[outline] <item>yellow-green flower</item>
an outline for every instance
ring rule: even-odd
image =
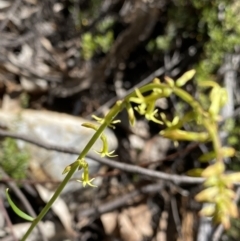
[[[108,149],[108,142],[106,136],[103,134],[105,133],[103,133],[100,138],[101,138],[102,143],[103,145],[101,151],[94,151],[97,153],[101,155],[101,157],[105,157],[106,156],[111,157],[115,157],[118,155],[111,155],[116,151],[113,151],[109,152]]]
[[[145,117],[146,119],[162,125],[163,123],[163,122],[159,120],[154,116],[157,114],[158,110],[156,109],[153,111],[145,114]]]
[[[82,178],[81,180],[77,180],[78,182],[82,182],[83,183],[83,187],[88,186],[86,185],[93,187],[97,187],[97,186],[92,184],[92,181],[96,178],[92,178],[90,181],[89,178],[88,167],[85,167],[83,172],[82,174]]]
[[[92,115],[92,118],[96,120],[98,123],[103,124],[105,120],[105,118],[101,118],[96,116],[97,115]],[[120,120],[115,120],[111,121],[111,122],[108,126],[114,129],[115,129],[115,126],[114,125],[121,122]]]
[[[106,156],[112,158],[110,157],[115,157],[118,155],[111,155],[116,151],[114,150],[110,152],[107,151],[109,150],[104,150],[104,149],[103,147],[101,151],[94,151],[97,153],[101,155],[101,157],[105,157]]]

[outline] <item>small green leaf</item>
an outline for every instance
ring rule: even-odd
[[[236,152],[234,148],[228,147],[223,147],[219,150],[221,153],[223,158],[224,157],[232,157],[234,156]],[[214,151],[210,151],[212,152],[204,153],[204,154],[200,156],[199,161],[202,162],[206,162],[210,161],[215,158],[216,158],[216,153]]]
[[[214,151],[210,151],[212,152],[205,153],[199,157],[199,161],[205,163],[203,162],[208,162],[214,159],[215,157],[216,159],[216,153]]]
[[[34,221],[34,218],[28,215],[22,211],[14,204],[9,195],[8,192],[9,189],[7,187],[6,192],[7,199],[11,207],[16,214],[22,218],[28,221],[32,221],[30,222]]]
[[[96,131],[98,130],[98,126],[91,123],[83,123],[82,126],[88,128],[90,128]]]
[[[69,166],[65,167],[64,172],[63,170],[62,175],[66,174],[67,173],[71,170],[72,166],[71,165],[67,165]]]
[[[188,177],[189,176],[196,177],[201,177],[201,175],[203,171],[203,169],[201,168],[194,168],[196,169],[192,169],[188,171],[187,172]]]

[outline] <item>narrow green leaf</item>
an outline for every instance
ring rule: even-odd
[[[223,158],[224,157],[232,157],[234,156],[236,152],[234,148],[228,147],[223,147],[219,150],[221,153]],[[199,161],[202,162],[208,162],[215,158],[216,158],[216,153],[213,151],[209,151],[211,152],[205,153],[204,154],[200,156]]]
[[[215,157],[216,159],[216,153],[214,151],[210,151],[212,152],[205,153],[199,157],[199,161],[204,163],[205,161],[205,163],[210,161],[214,159]]]
[[[186,172],[188,173],[185,173],[189,176],[196,177],[201,177],[201,175],[203,171],[203,169],[201,168],[194,168],[196,169],[192,169]]]
[[[22,211],[14,204],[9,195],[8,192],[9,189],[7,187],[6,192],[7,199],[11,207],[16,214],[22,218],[28,221],[34,221],[34,218],[28,215]]]

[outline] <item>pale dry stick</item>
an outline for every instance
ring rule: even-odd
[[[29,202],[26,198],[22,192],[14,182],[9,182],[8,185],[11,188],[22,203],[24,207],[25,207],[27,211],[32,217],[36,217],[37,216],[35,212]],[[43,241],[47,241],[47,239],[44,235],[42,230],[41,225],[38,225],[37,227],[41,236],[42,236]],[[9,178],[9,177],[0,167],[0,171],[1,177],[5,178]]]
[[[170,195],[171,195],[167,190],[163,190],[161,193],[161,195],[164,201],[164,205],[163,205],[159,219],[158,226],[155,234],[155,238],[154,241],[158,241],[159,240],[163,241],[167,241],[167,234],[169,226],[168,225],[170,217],[171,214],[169,213],[171,212],[170,207]]]
[[[76,150],[72,148],[66,147],[62,147],[57,145],[47,144],[44,143],[40,141],[37,141],[34,139],[22,134],[18,134],[3,130],[0,130],[0,136],[3,137],[7,137],[24,141],[37,146],[43,148],[47,150],[52,150],[64,153],[73,154],[79,154],[79,151]]]
[[[92,207],[88,209],[81,211],[78,215],[78,219],[80,219],[83,217],[89,217],[93,215],[95,217],[105,213],[110,212],[117,209],[127,205],[132,205],[131,201],[133,201],[135,197],[144,194],[150,194],[154,193],[159,192],[164,188],[164,184],[162,183],[157,183],[155,184],[150,184],[142,187],[136,190],[134,190],[112,201],[106,202],[108,203],[101,204],[95,207]]]
[[[176,200],[176,198],[177,197],[173,196],[170,198],[170,202],[172,210],[173,218],[175,223],[176,229],[180,238],[182,239],[183,238],[182,236],[181,225],[182,227],[180,217],[179,215],[178,208]]]
[[[49,144],[45,144],[38,141],[32,139],[21,134],[15,134],[10,132],[4,131],[2,133],[0,129],[0,136],[8,137],[18,139],[20,139],[24,141],[48,150],[52,150],[65,153],[71,154],[75,154],[80,153],[75,150],[71,148],[65,148],[58,146]],[[164,158],[160,160],[147,162],[140,164],[140,167],[147,167],[152,164],[160,163],[171,160],[182,154],[186,154],[199,146],[199,143],[191,144],[190,144],[183,150],[181,150],[169,155]],[[18,183],[24,183],[33,185],[36,184],[45,184],[47,183],[58,184],[62,181],[50,180],[35,181],[33,180],[18,180]],[[92,176],[93,178],[101,176],[105,177],[108,176],[115,176],[120,174],[122,170],[117,170],[102,174],[93,174]],[[184,196],[188,195],[186,192],[186,190],[182,190],[179,186],[174,186],[179,193]],[[16,182],[14,179],[10,178],[2,178],[1,180],[4,182]],[[73,178],[69,180],[71,181],[75,181],[77,180]],[[95,156],[91,158],[97,161]]]
[[[7,13],[7,15],[5,19],[0,26],[0,32],[3,31],[3,30],[6,26],[11,18],[15,13],[15,12],[20,5],[21,1],[22,0],[15,0],[15,1],[12,5]]]
[[[20,184],[27,184],[31,185],[42,184],[47,184],[49,183],[57,185],[61,183],[61,181],[59,180],[53,180],[49,179],[43,180],[32,180],[26,179],[16,180],[12,178],[8,177],[10,178],[1,178],[1,181],[6,183],[10,182],[14,182]],[[91,175],[91,178],[102,177],[111,177],[119,175],[122,172],[120,171],[115,169],[115,170],[100,174],[101,173],[96,173]],[[68,181],[71,182],[79,180],[78,178],[72,178]]]
[[[174,182],[176,184],[183,184],[181,183],[190,184],[199,184],[203,183],[205,179],[204,178],[196,177],[184,176],[173,174],[169,174],[164,172],[156,171],[129,164],[119,162],[105,158],[90,154],[86,156],[98,162],[108,166],[122,170],[127,172],[134,173],[147,176],[153,178],[162,179],[162,180]],[[49,150],[54,150],[65,153],[74,154],[79,154],[79,150],[78,150],[71,148],[62,147],[55,145],[51,145],[36,141],[30,138],[23,135],[16,134],[6,131],[0,130],[0,136],[9,137],[22,140],[46,149]]]
[[[0,196],[0,208],[2,211],[4,217],[6,221],[8,227],[11,233],[12,237],[14,241],[18,241],[13,229],[12,223],[6,210],[4,205],[3,204],[2,198]]]
[[[0,39],[0,47],[10,48],[10,47],[12,48],[23,44],[27,41],[28,41],[32,40],[35,36],[36,35],[32,32],[30,31],[22,35],[17,38],[11,39],[13,40],[4,39]]]
[[[34,70],[26,66],[19,64],[15,63],[7,56],[0,52],[0,63],[2,62],[5,68],[6,66],[7,70],[10,66],[11,68],[11,72],[13,72],[15,74],[23,76],[29,78],[30,76],[33,80],[39,78],[43,79],[49,82],[56,83],[61,83],[62,81],[62,77],[57,76],[45,75],[44,76],[38,73]],[[1,46],[1,38],[0,40],[0,48]]]

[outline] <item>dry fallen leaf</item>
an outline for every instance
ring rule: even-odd
[[[151,220],[152,216],[150,211],[147,205],[143,204],[136,207],[130,207],[128,211],[128,215],[129,215],[136,230],[143,236],[150,236],[154,233],[153,232],[151,225]]]
[[[126,211],[125,211],[121,213],[120,213],[118,217],[118,223],[120,235],[123,241],[137,241],[142,240],[142,237],[140,233],[136,230],[131,221]]]
[[[143,204],[138,206],[129,208],[124,210],[118,217],[118,222],[119,230],[121,238],[125,241],[136,241],[143,240],[144,237],[148,237],[152,235],[153,231],[151,225],[151,217],[152,219],[151,213],[147,205]]]
[[[167,211],[163,211],[161,215],[161,217],[159,223],[159,227],[156,237],[156,241],[166,241],[167,239],[167,232],[166,234],[167,230],[168,220],[169,216]]]
[[[11,6],[11,2],[9,1],[0,1],[0,9],[9,8],[7,7]]]
[[[109,212],[111,213],[106,213],[102,215],[101,216],[101,220],[104,227],[104,230],[107,235],[111,235],[117,227],[117,224],[118,212]]]
[[[46,222],[40,222],[41,227],[41,231],[42,231],[44,236],[49,239],[53,237],[56,233],[55,226],[53,222],[49,221],[44,221]],[[31,224],[30,222],[26,222],[24,223],[14,224],[12,228],[14,233],[17,238],[17,239],[21,239],[23,236],[27,231]],[[40,235],[39,233],[39,229],[34,229],[32,233],[30,235],[28,239],[28,241],[33,241],[38,240],[38,239]],[[10,231],[8,227],[7,226],[6,231],[10,233]]]
[[[75,232],[72,228],[72,224],[71,226],[72,220],[71,215],[68,208],[66,204],[63,200],[62,198],[58,197],[58,199],[53,203],[52,207],[51,207],[55,214],[57,215],[68,234],[71,235],[75,236]],[[36,185],[36,188],[40,196],[44,202],[48,202],[54,193],[48,190],[42,186],[40,185]]]

